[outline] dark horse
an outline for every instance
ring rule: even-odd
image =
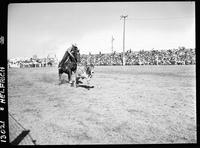
[[[76,85],[76,79],[77,63],[81,62],[80,61],[80,54],[78,48],[76,47],[78,46],[72,45],[72,47],[68,48],[58,66],[59,80],[61,84],[61,75],[64,73],[68,74],[68,79],[70,84],[73,85],[71,78],[73,73],[75,74],[75,87]]]

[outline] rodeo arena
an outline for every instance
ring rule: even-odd
[[[197,132],[196,73],[195,2],[187,2],[105,2],[99,3],[95,2],[45,3],[29,3],[9,4],[8,11],[8,25],[7,74],[8,109],[9,143],[14,146],[23,145],[115,145],[127,144],[132,145],[171,144],[197,144]]]
[[[9,86],[8,90],[13,92],[8,94],[11,101],[8,106],[14,106],[9,111],[9,121],[10,143],[14,145],[73,144],[100,144],[104,143],[113,144],[130,143],[128,144],[157,143],[192,143],[196,141],[195,116],[196,112],[195,107],[195,70],[196,61],[195,49],[180,47],[176,49],[158,50],[154,49],[150,50],[128,51],[119,53],[115,52],[110,53],[88,54],[81,54],[81,50],[73,43],[71,47],[67,47],[62,59],[58,60],[56,54],[47,55],[45,58],[38,58],[37,55],[26,59],[18,58],[8,60],[9,82]],[[123,54],[125,58],[123,65]]]

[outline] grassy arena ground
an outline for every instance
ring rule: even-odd
[[[38,68],[8,69],[8,98],[9,112],[25,127],[30,130],[33,138],[37,140],[37,144],[53,145],[58,144],[119,144],[174,143],[196,143],[196,80],[195,65],[189,66],[184,66],[115,66],[95,67],[95,74],[90,83],[95,87],[89,90],[82,87],[75,88],[71,87],[67,84],[58,85],[57,67],[47,68]],[[12,134],[16,129],[10,128],[10,135],[12,140]],[[63,79],[67,79],[66,75],[63,75]]]

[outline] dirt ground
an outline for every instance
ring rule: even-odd
[[[194,65],[179,66],[96,66],[94,75],[91,81],[90,85],[95,87],[87,90],[84,82],[79,88],[70,87],[69,83],[58,84],[58,76],[56,67],[40,68],[12,68],[8,70],[8,99],[9,113],[27,129],[29,129],[32,137],[36,140],[36,144],[42,145],[81,144],[130,144],[185,143],[197,143],[196,133],[196,74]],[[14,135],[16,130],[10,121],[10,140],[15,139]],[[63,74],[62,78],[67,80],[67,76]]]

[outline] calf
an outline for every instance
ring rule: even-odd
[[[83,79],[81,80],[86,79],[87,81],[88,86],[89,84],[89,82],[92,77],[94,73],[94,65],[90,64],[92,65],[79,66],[77,67],[77,71],[76,76],[77,74],[76,78],[77,78],[76,80],[78,83],[79,79]]]

